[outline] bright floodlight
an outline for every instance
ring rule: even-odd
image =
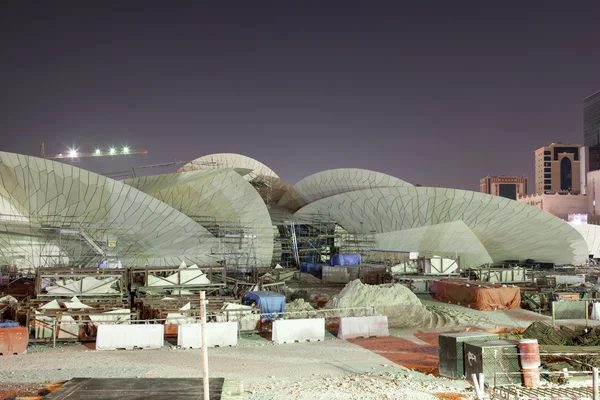
[[[114,155],[116,153],[116,149],[113,147],[112,146],[109,150],[109,154]]]
[[[77,157],[77,150],[75,149],[70,149],[69,152],[69,157]]]
[[[101,155],[101,149],[96,149],[94,154],[97,155]]]
[[[128,154],[129,152],[129,147],[125,146],[123,148],[123,152],[124,154]]]

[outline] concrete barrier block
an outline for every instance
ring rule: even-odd
[[[212,322],[206,324],[207,344],[208,347],[212,347],[237,346],[238,332],[238,326],[237,322]],[[178,332],[178,345],[182,348],[201,348],[202,335],[201,334],[201,326],[200,322],[195,324],[185,324],[179,325]]]
[[[144,349],[159,349],[163,346],[164,340],[164,326],[160,324],[146,325],[122,325],[100,324],[98,326],[96,340],[96,350],[113,350],[122,349],[131,350],[135,348]]]
[[[344,317],[340,318],[338,334],[338,338],[343,339],[378,337],[382,337],[389,336],[389,333],[387,316],[368,316],[366,317]]]
[[[273,321],[273,328],[272,339],[276,344],[291,343],[298,341],[302,342],[307,341],[323,341],[325,334],[325,318],[316,318],[314,319],[301,319],[279,320]]]

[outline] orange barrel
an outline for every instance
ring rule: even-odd
[[[523,377],[523,386],[529,388],[539,388],[540,384],[540,373],[539,369],[535,368],[536,369],[522,369]]]
[[[520,356],[521,366],[523,370],[537,369],[541,364],[540,360],[539,347],[537,339],[521,339],[518,345]]]

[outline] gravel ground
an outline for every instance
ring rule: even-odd
[[[317,399],[401,399],[422,400],[474,398],[470,385],[463,381],[454,381],[422,374],[392,363],[387,359],[357,345],[334,338],[328,333],[325,342],[276,345],[257,335],[244,335],[236,348],[215,348],[209,350],[210,375],[243,382],[246,392],[244,398],[252,400]],[[62,344],[55,349],[48,346],[31,346],[25,355],[0,357],[0,388],[13,384],[36,384],[65,381],[75,377],[201,377],[200,350],[179,350],[168,344],[162,350],[147,350],[96,352],[93,343],[88,345],[74,344]],[[469,326],[483,328],[527,326],[537,316],[520,310],[516,313],[501,311],[483,312],[433,301],[425,296],[421,300],[433,314],[431,325],[419,329],[429,331],[445,331]],[[392,335],[412,337],[413,330],[391,329]]]
[[[210,375],[244,382],[245,398],[254,400],[313,399],[401,399],[426,400],[436,398],[429,393],[436,391],[443,393],[463,393],[468,397],[472,393],[465,382],[447,380],[421,374],[391,363],[387,359],[353,344],[337,339],[329,339],[323,342],[274,345],[259,336],[241,338],[239,347],[209,349]],[[0,357],[0,383],[38,383],[65,381],[75,377],[201,377],[200,350],[175,350],[170,347],[160,350],[144,350],[99,352],[78,344],[60,346],[55,349],[45,346],[33,346],[26,355]]]

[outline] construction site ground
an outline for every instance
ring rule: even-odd
[[[244,382],[244,398],[253,400],[316,399],[407,399],[413,400],[474,398],[474,393],[468,382],[437,377],[437,346],[439,333],[468,329],[480,329],[525,328],[534,320],[551,320],[547,317],[523,310],[493,311],[479,311],[449,304],[442,304],[422,295],[422,301],[434,314],[434,326],[423,329],[390,328],[391,337],[343,341],[335,338],[335,328],[330,326],[324,342],[275,345],[266,338],[256,334],[242,335],[238,347],[209,349],[210,376]],[[165,378],[201,377],[201,365],[200,350],[180,350],[168,342],[162,350],[95,351],[93,343],[81,344],[59,344],[56,349],[47,344],[30,346],[27,355],[0,356],[0,399],[18,395],[33,394],[46,389],[43,385],[65,381],[77,377]],[[560,321],[569,324],[581,324],[585,321]]]

